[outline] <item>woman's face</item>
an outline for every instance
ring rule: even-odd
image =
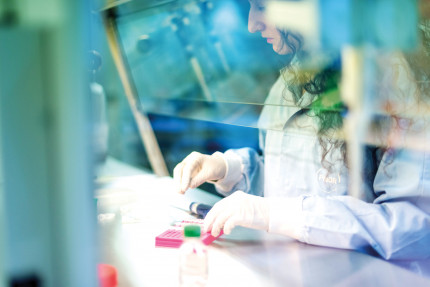
[[[291,45],[295,46],[296,50],[298,50],[299,43],[296,38],[289,34],[287,35],[288,39],[289,45],[285,42],[283,37],[280,31],[273,25],[267,22],[265,15],[266,0],[249,0],[250,6],[248,21],[248,28],[249,32],[253,33],[257,32],[261,32],[261,36],[266,39],[267,43],[271,44],[275,52],[281,55],[285,55],[293,53],[293,52],[290,46]]]

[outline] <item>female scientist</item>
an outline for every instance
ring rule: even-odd
[[[262,158],[254,149],[245,148],[207,155],[193,152],[174,168],[174,178],[182,193],[205,182],[212,182],[220,193],[226,196],[215,205],[205,219],[205,228],[215,236],[222,230],[228,235],[235,226],[242,226],[285,235],[306,243],[324,246],[356,250],[369,253],[377,252],[384,259],[421,259],[430,257],[430,153],[397,147],[402,145],[401,140],[408,136],[407,131],[414,128],[415,121],[403,120],[397,116],[379,120],[385,147],[367,146],[365,152],[362,192],[363,197],[358,199],[348,195],[348,167],[346,153],[346,144],[342,138],[342,121],[339,97],[333,96],[339,77],[340,63],[333,61],[318,72],[307,71],[303,73],[302,59],[306,54],[303,48],[303,39],[297,35],[270,25],[264,18],[264,1],[250,0],[248,28],[251,33],[259,32],[272,45],[275,52],[282,55],[291,55],[292,61],[281,71],[281,75],[270,91],[264,108],[260,117]],[[411,78],[407,62],[400,55],[392,55],[383,63],[391,65],[379,86],[381,93],[390,93],[389,97],[418,93],[419,89]],[[391,102],[390,109],[392,113],[405,106]],[[389,144],[396,139],[396,146]]]

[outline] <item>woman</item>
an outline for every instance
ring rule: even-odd
[[[195,152],[186,157],[173,171],[181,193],[205,182],[213,182],[218,191],[227,196],[214,206],[205,219],[205,228],[215,236],[222,230],[227,234],[237,225],[285,235],[310,244],[356,250],[368,253],[376,252],[385,259],[421,259],[430,257],[430,154],[404,148],[367,146],[365,152],[362,192],[363,197],[359,199],[348,196],[348,168],[345,143],[342,139],[342,108],[337,87],[340,65],[339,61],[332,61],[319,71],[305,70],[303,61],[306,57],[301,37],[270,25],[264,17],[264,1],[250,0],[248,28],[251,33],[260,32],[277,54],[292,55],[292,59],[270,91],[265,107],[260,117],[262,157],[254,150],[247,148],[206,155]],[[417,86],[408,77],[408,64],[400,55],[392,55],[379,60],[396,68],[396,72],[389,72],[380,85],[381,94],[395,90],[400,94],[406,94]],[[410,129],[414,124],[398,128],[399,117],[388,118],[380,117],[375,125],[375,130],[388,131],[382,138],[383,143],[390,143],[391,135]],[[394,77],[398,87],[386,89],[384,80],[392,84]],[[396,113],[392,105],[385,112]]]

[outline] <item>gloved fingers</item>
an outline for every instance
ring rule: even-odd
[[[215,237],[219,235],[221,231],[224,227],[225,222],[234,215],[234,210],[233,210],[228,206],[230,205],[224,205],[223,207],[217,214],[213,221],[211,228],[211,235]]]
[[[208,180],[210,180],[210,178],[208,178],[208,174],[204,171],[203,166],[202,169],[201,169],[192,177],[190,182],[189,185],[190,188],[195,188],[199,186]]]
[[[189,182],[188,181],[190,176],[191,175],[187,174],[184,175],[184,171],[185,167],[191,163],[195,162],[201,155],[200,153],[196,152],[192,152],[181,162],[175,167],[173,172],[174,180],[175,183],[178,187],[178,192],[183,194],[187,190],[189,186]],[[189,166],[188,166],[187,168],[193,168]],[[185,183],[184,181],[185,178]]]
[[[229,218],[225,216],[218,216],[213,223],[210,231],[212,236],[217,237],[220,233],[224,226],[225,221]]]
[[[236,227],[238,224],[239,226],[242,219],[237,214],[228,218],[226,222],[224,224],[223,230],[224,234],[230,234],[234,227]]]
[[[182,167],[181,186],[181,190],[184,192],[189,188],[191,187],[190,184],[193,177],[198,172],[199,172],[201,164],[200,160],[197,158],[193,160],[187,160],[183,161],[185,162],[183,169]]]
[[[187,157],[184,158],[183,162],[192,162],[197,160],[203,156],[203,154],[193,151],[195,152],[190,153]]]
[[[204,231],[207,232],[212,230],[212,227],[215,220],[222,209],[222,207],[221,206],[224,199],[222,199],[222,200],[216,203],[207,214],[205,218],[204,219]]]
[[[213,236],[218,236],[222,228],[225,234],[230,234],[232,230],[235,226],[240,225],[245,219],[246,214],[242,211],[247,207],[242,205],[248,203],[247,199],[250,195],[246,194],[242,191],[238,190],[233,194],[229,197],[225,198],[222,206],[218,216],[214,219],[214,223],[212,225],[212,230],[211,232]]]
[[[204,229],[207,233],[207,231],[211,231],[216,220],[220,214],[228,214],[228,212],[233,213],[231,212],[238,211],[239,207],[238,205],[242,201],[241,199],[242,197],[245,193],[239,190],[237,191],[236,191],[231,195],[221,200],[215,204],[206,216],[204,220]],[[235,202],[238,203],[238,204],[235,204]]]
[[[176,187],[178,192],[183,194],[186,191],[183,191],[181,187],[182,171],[184,166],[184,162],[180,162],[182,163],[177,164],[173,171],[173,176]]]
[[[222,158],[216,160],[210,156],[204,156],[200,158],[200,166],[198,171],[192,178],[190,185],[193,188],[197,187],[205,182],[218,180],[224,177],[226,172],[226,164]]]

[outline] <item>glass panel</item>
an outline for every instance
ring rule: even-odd
[[[118,30],[123,48],[143,109],[148,112],[167,114],[198,119],[223,122],[256,127],[259,114],[269,91],[279,74],[279,70],[288,59],[273,53],[272,49],[257,36],[247,32],[247,12],[249,4],[245,1],[184,1],[180,3],[170,3],[123,16],[118,19]]]
[[[380,145],[390,132],[409,121],[428,121],[429,110],[428,83],[428,23],[423,19],[417,30],[418,17],[412,4],[401,6],[399,1],[389,2],[381,0],[377,7],[352,1],[343,1],[341,6],[332,1],[302,1],[223,0],[215,1],[138,1],[133,10],[126,5],[118,7],[117,26],[121,45],[143,110],[150,113],[225,123],[269,130],[285,130],[293,121],[298,134],[305,131],[299,127],[310,123],[298,121],[302,114],[317,122],[317,133],[321,136],[330,135],[342,140],[354,133],[343,125],[348,117],[359,130],[360,141]],[[405,16],[401,23],[392,22],[400,6]],[[427,129],[424,124],[420,137],[426,139]],[[362,19],[355,11],[364,12]],[[333,12],[343,16],[333,17]],[[378,11],[384,14],[376,16]]]

